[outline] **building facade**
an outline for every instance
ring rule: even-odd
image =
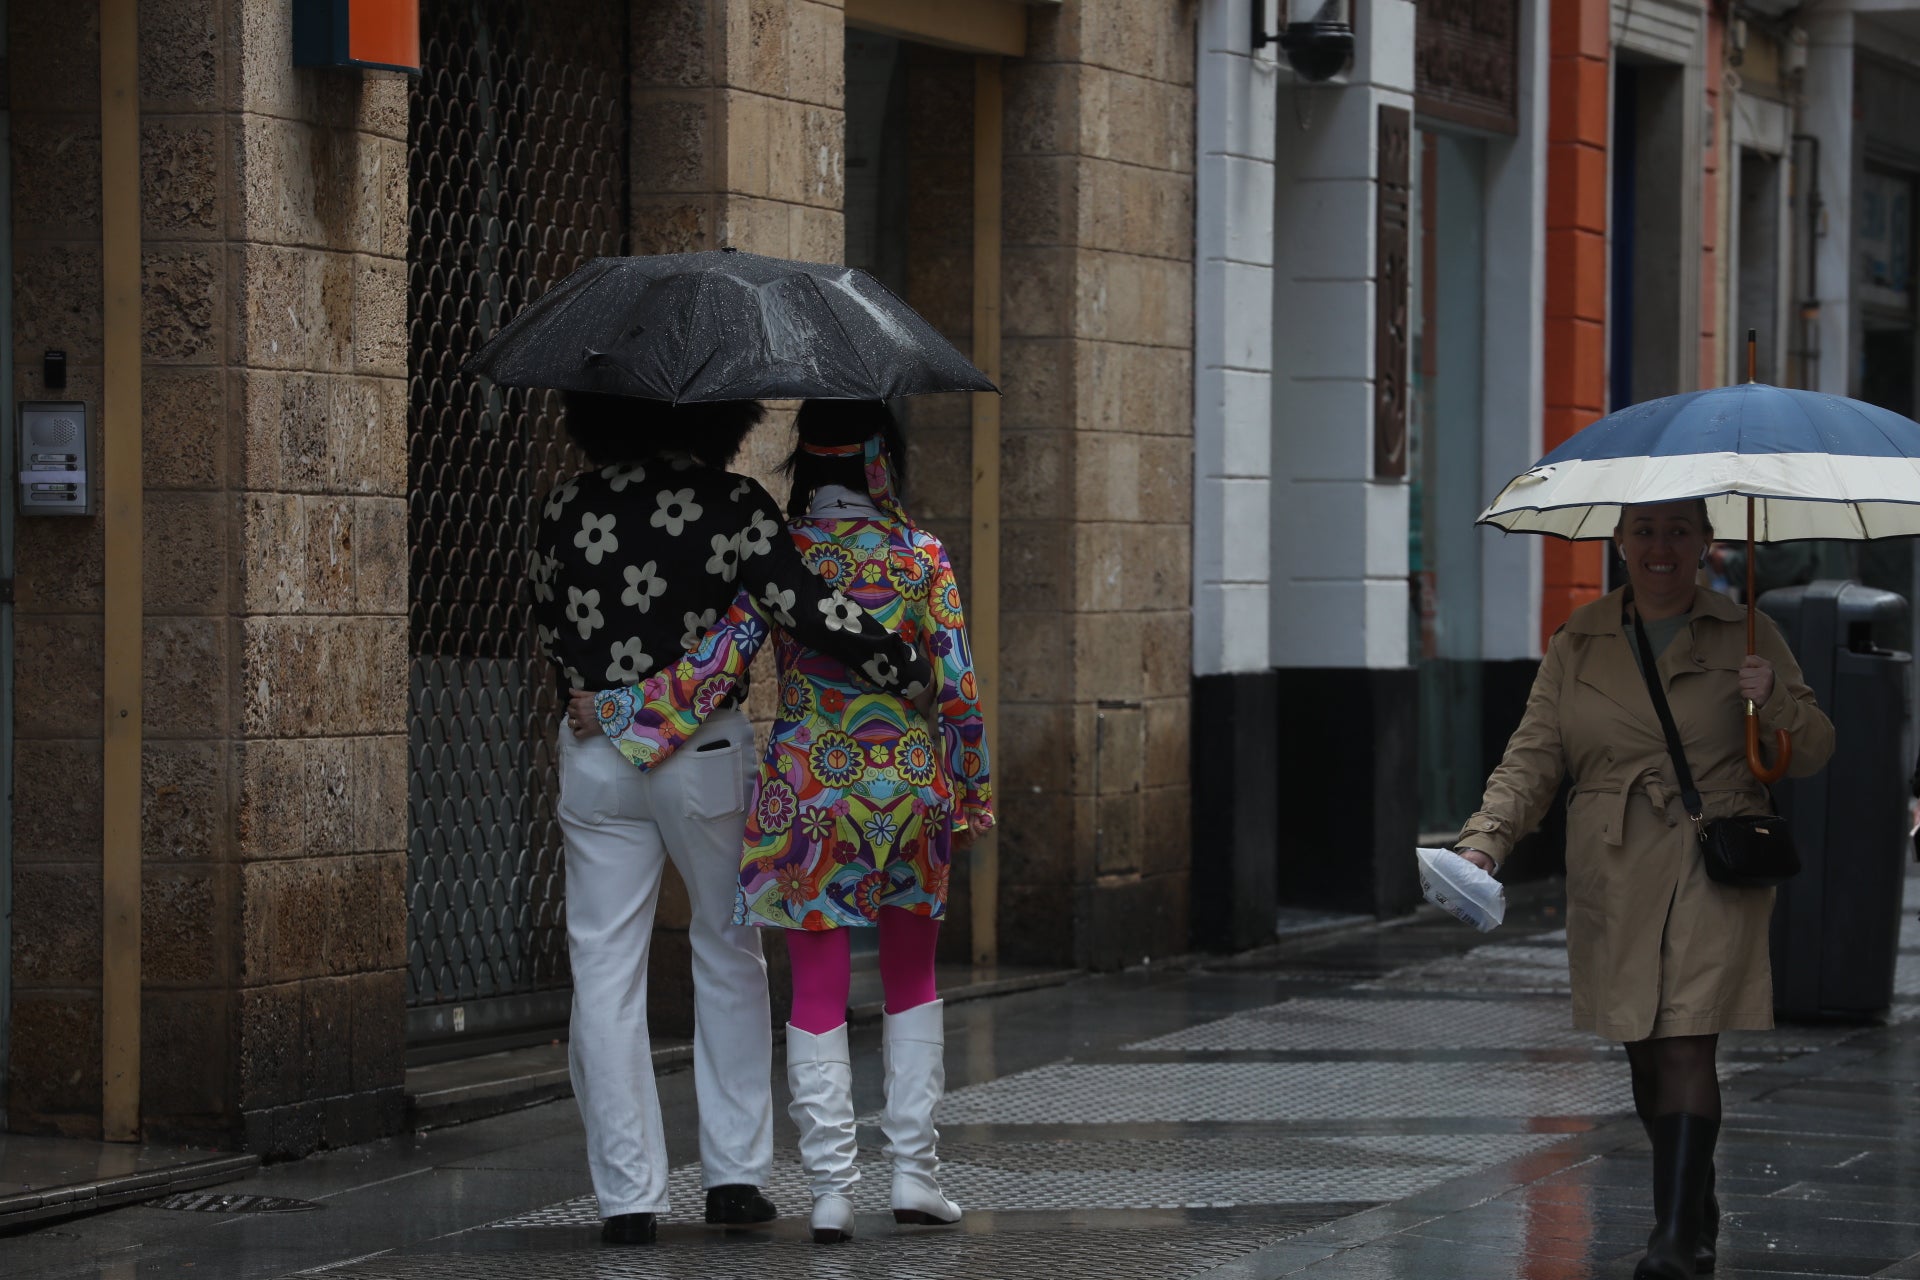
[[[405,1063],[552,1037],[565,1021],[564,885],[552,812],[553,689],[534,659],[519,582],[538,496],[571,465],[552,399],[473,384],[458,364],[516,308],[590,256],[721,247],[863,265],[896,287],[1002,383],[1006,395],[911,404],[915,509],[955,552],[990,699],[1003,828],[957,879],[947,943],[958,958],[1111,967],[1186,949],[1188,935],[1194,25],[1187,5],[875,0],[420,0],[419,73],[295,67],[290,5],[273,0],[7,2],[8,279],[0,313],[15,398],[90,447],[91,513],[56,517],[7,507],[0,528],[14,592],[0,608],[12,674],[4,732],[12,801],[4,875],[13,929],[0,951],[7,1127],[85,1135],[207,1138],[284,1156],[388,1133],[404,1122]],[[656,1022],[689,1022],[684,896],[669,885],[654,950]],[[761,471],[785,451],[785,417],[751,446]]]
[[[1572,610],[1611,585],[1607,549],[1478,530],[1472,520],[1511,477],[1589,422],[1625,404],[1747,377],[1745,330],[1755,328],[1761,379],[1887,398],[1912,412],[1903,277],[1912,227],[1896,142],[1907,5],[1837,5],[1816,22],[1795,6],[1698,0],[1473,0],[1352,0],[1320,9],[1352,25],[1355,53],[1330,79],[1307,80],[1256,33],[1281,21],[1284,6],[1220,2],[1202,6],[1196,258],[1194,740],[1233,745],[1231,768],[1195,769],[1196,845],[1217,855],[1195,865],[1195,943],[1232,948],[1271,936],[1273,904],[1390,914],[1417,900],[1407,848],[1457,832],[1517,721],[1546,641]],[[1860,566],[1911,594],[1913,570],[1900,551],[1875,550]],[[1557,813],[1514,867],[1554,868]],[[1835,206],[1863,188],[1873,214]]]
[[[1417,900],[1408,847],[1458,824],[1517,719],[1547,637],[1611,579],[1604,547],[1498,535],[1471,522],[1507,479],[1592,419],[1630,402],[1744,377],[1751,328],[1757,377],[1914,408],[1913,190],[1920,159],[1900,130],[1920,80],[1920,4],[1765,0],[1337,0],[1356,42],[1346,67],[1309,80],[1269,41],[1287,7],[1248,0],[954,0],[419,0],[419,74],[295,67],[290,6],[267,0],[7,0],[0,364],[17,400],[0,473],[86,452],[87,515],[0,506],[0,767],[12,778],[0,894],[0,1067],[10,1128],[213,1139],[285,1155],[389,1132],[404,1121],[405,1064],[551,1038],[566,1021],[565,890],[553,810],[553,691],[534,661],[521,587],[530,514],[572,462],[552,399],[473,383],[458,366],[514,310],[590,256],[730,247],[862,266],[900,292],[1000,382],[1005,394],[907,404],[915,512],[955,551],[990,709],[1002,826],[954,878],[949,959],[1112,968],[1188,949],[1256,946],[1289,906],[1391,915]],[[655,1021],[666,1031],[690,1021],[685,899],[670,878],[654,950]],[[1829,567],[1914,594],[1905,548],[1843,549]],[[785,412],[749,448],[767,479],[788,443]],[[1525,858],[1553,868],[1551,828]]]

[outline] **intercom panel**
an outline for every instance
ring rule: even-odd
[[[22,516],[91,514],[93,509],[89,479],[87,407],[83,402],[22,402],[18,419],[18,513]]]

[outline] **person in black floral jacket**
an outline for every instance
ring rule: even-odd
[[[667,1204],[667,1160],[646,1020],[647,957],[662,872],[671,859],[688,890],[696,1013],[695,1070],[707,1222],[741,1224],[771,1220],[777,1211],[761,1192],[772,1166],[771,1016],[758,930],[730,920],[755,755],[753,731],[735,696],[716,708],[674,759],[647,774],[631,767],[605,737],[558,733],[560,792],[557,814],[565,844],[568,937],[574,987],[569,1047],[572,1080],[587,1132],[589,1164],[608,1242],[648,1243]],[[779,506],[757,481],[725,470],[764,410],[754,401],[688,406],[569,392],[565,404],[567,433],[595,466],[555,487],[546,501],[529,564],[538,639],[564,691],[632,684],[691,651],[743,588],[778,607],[805,644],[834,655],[875,687],[913,699],[931,680],[928,659],[808,570],[784,530]]]

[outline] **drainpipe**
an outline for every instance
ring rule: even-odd
[[[101,487],[104,538],[103,787],[101,1038],[102,1048],[102,1132],[107,1141],[137,1141],[140,1127],[141,972],[141,785],[143,610],[142,553],[141,290],[139,117],[137,68],[138,0],[102,0],[100,18],[104,372]]]

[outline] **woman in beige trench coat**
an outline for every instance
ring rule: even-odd
[[[1549,643],[1523,718],[1455,847],[1460,854],[1491,872],[1544,815],[1564,775],[1572,781],[1567,843],[1567,929],[1574,1025],[1626,1044],[1636,1109],[1654,1145],[1655,1228],[1636,1280],[1667,1280],[1713,1269],[1718,1226],[1711,1165],[1721,1114],[1715,1055],[1718,1032],[1772,1026],[1769,930],[1773,891],[1726,887],[1708,878],[1653,703],[1640,671],[1631,618],[1640,614],[1707,818],[1771,812],[1770,798],[1746,765],[1745,701],[1756,702],[1765,742],[1780,728],[1793,735],[1791,773],[1802,777],[1825,766],[1834,735],[1777,628],[1762,614],[1757,621],[1757,656],[1745,655],[1745,613],[1727,597],[1695,584],[1712,533],[1703,501],[1626,508],[1615,536],[1630,585],[1576,610]]]

